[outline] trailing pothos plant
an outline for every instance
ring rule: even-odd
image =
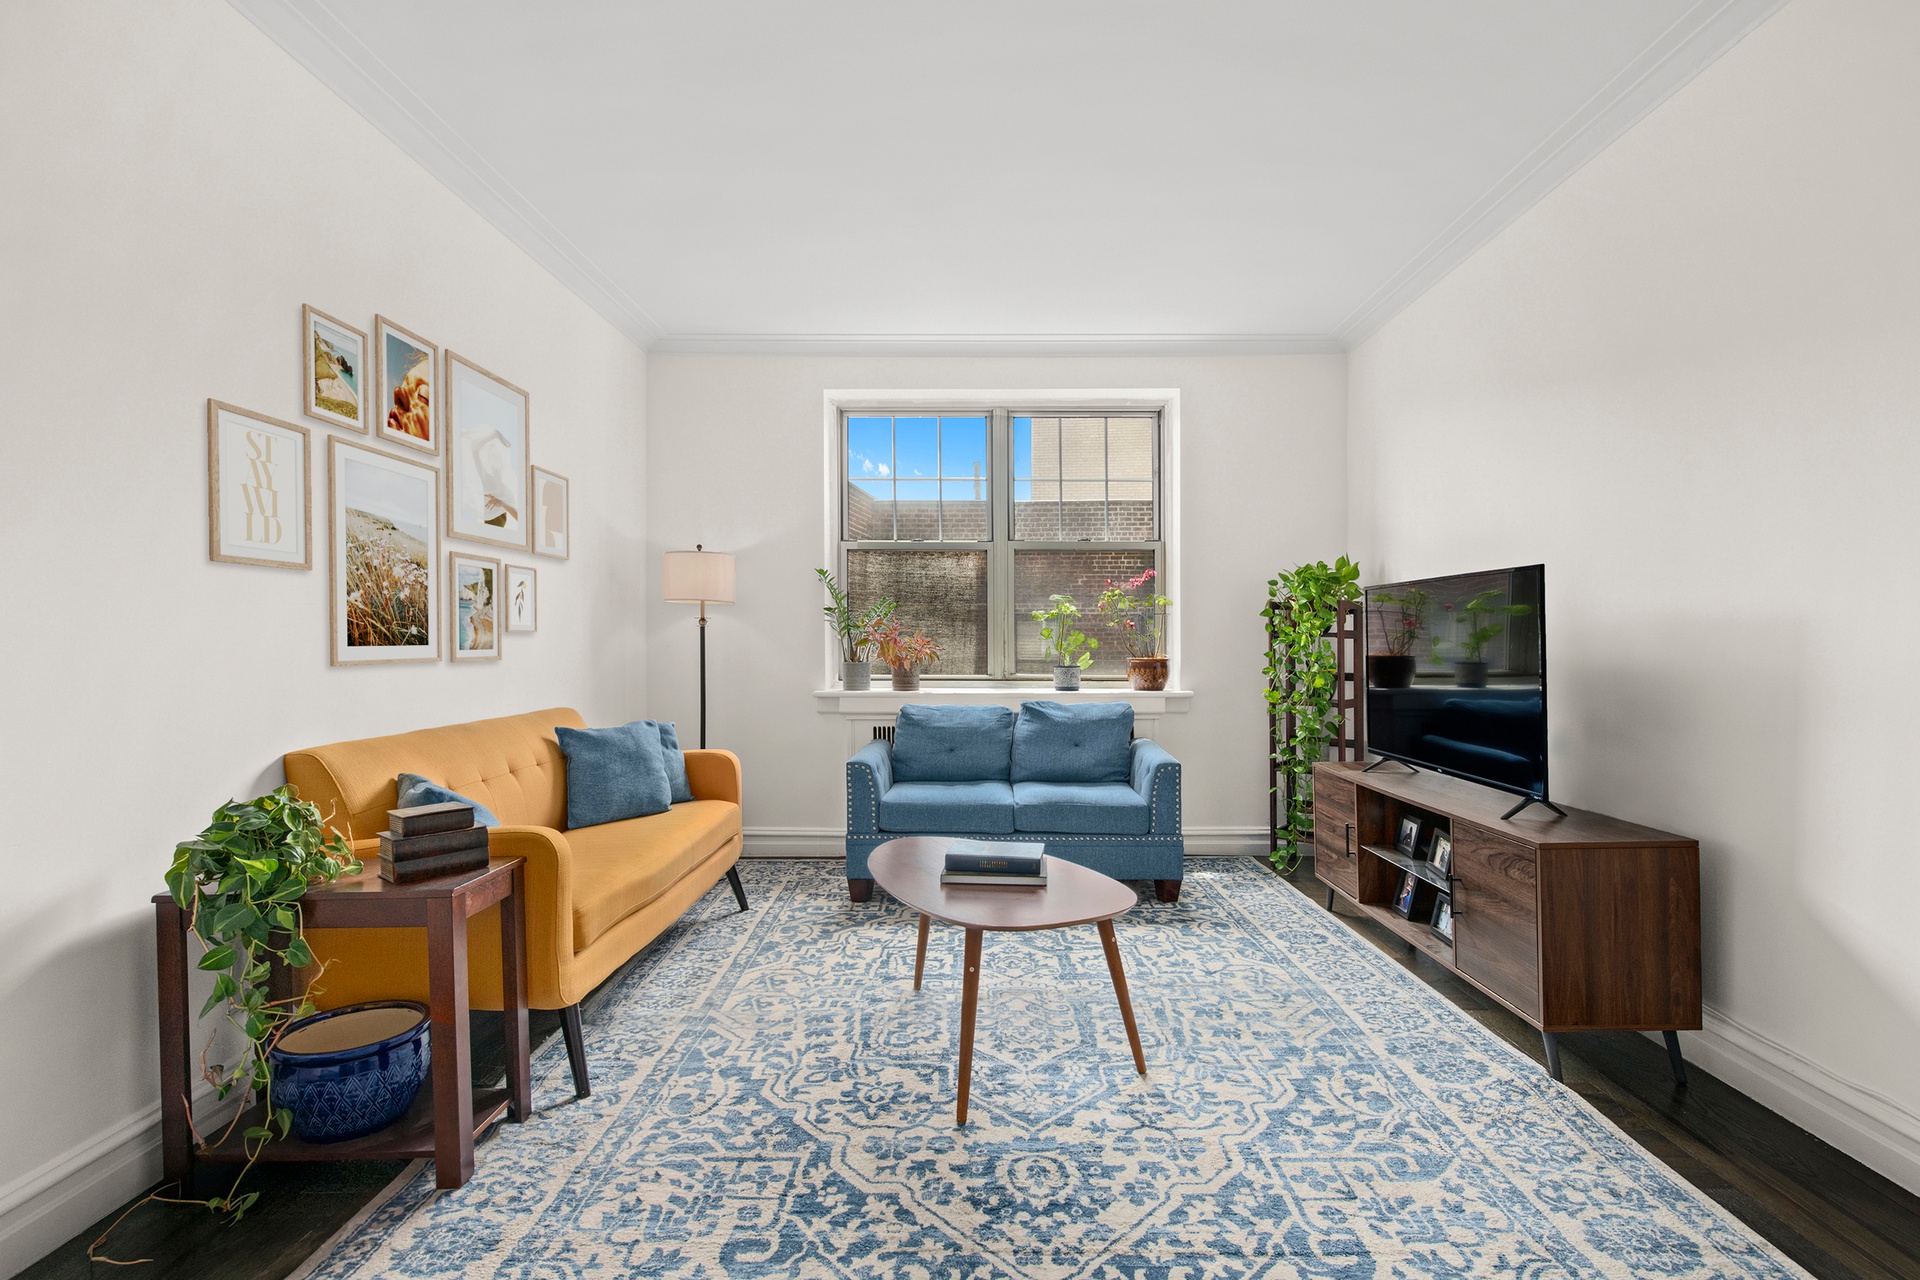
[[[1282,774],[1278,788],[1285,806],[1271,860],[1277,870],[1291,870],[1312,838],[1312,769],[1342,730],[1335,704],[1337,670],[1333,634],[1339,604],[1360,598],[1358,566],[1342,555],[1331,566],[1323,561],[1304,564],[1269,580],[1269,599],[1262,613],[1268,631],[1267,696],[1275,725],[1272,757]],[[1294,726],[1291,739],[1283,731],[1290,715]]]

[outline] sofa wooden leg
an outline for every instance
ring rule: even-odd
[[[728,869],[726,876],[738,904],[740,912],[748,910],[748,901],[736,866]]]
[[[1182,881],[1178,879],[1156,879],[1155,884],[1157,900],[1163,903],[1177,903]]]
[[[576,1004],[562,1007],[559,1012],[577,1098],[584,1099],[590,1096],[590,1090],[584,1046],[580,1007]]]
[[[850,898],[853,903],[865,903],[871,900],[875,881],[869,878],[857,878],[849,877],[847,881]]]

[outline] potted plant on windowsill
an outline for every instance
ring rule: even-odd
[[[1099,642],[1074,628],[1073,623],[1081,614],[1074,597],[1069,594],[1053,594],[1050,598],[1052,608],[1033,611],[1030,616],[1042,624],[1039,633],[1047,652],[1052,655],[1054,688],[1059,691],[1079,690],[1081,673],[1091,666]]]
[[[888,619],[896,609],[896,602],[891,597],[883,597],[856,616],[848,594],[839,585],[830,570],[816,569],[816,574],[829,594],[831,603],[822,610],[835,632],[842,656],[842,679],[844,688],[853,692],[870,688],[872,645],[866,637],[869,630]]]
[[[898,620],[887,616],[863,629],[862,638],[876,656],[892,670],[892,688],[896,691],[918,691],[920,670],[929,666],[939,657],[941,650],[938,642],[917,629],[909,633]]]
[[[1507,626],[1506,619],[1527,614],[1531,608],[1519,604],[1501,605],[1494,603],[1505,593],[1497,588],[1476,594],[1459,608],[1468,626],[1467,634],[1461,641],[1461,656],[1455,663],[1456,685],[1465,688],[1480,688],[1486,685],[1490,666],[1483,656],[1487,644],[1504,633]]]
[[[1145,589],[1156,576],[1156,570],[1149,569],[1120,586],[1108,579],[1097,605],[1097,613],[1111,621],[1129,655],[1128,672],[1131,687],[1137,690],[1154,691],[1164,689],[1168,678],[1168,660],[1165,650],[1165,622],[1172,600]]]
[[[1367,659],[1369,683],[1375,687],[1396,689],[1409,687],[1412,683],[1417,663],[1414,649],[1424,627],[1430,600],[1428,593],[1415,588],[1400,594],[1381,592],[1371,595],[1371,611],[1378,619],[1379,634],[1385,647],[1382,653],[1369,653]]]

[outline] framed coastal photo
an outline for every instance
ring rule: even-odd
[[[219,562],[311,569],[311,436],[306,428],[209,399],[208,408],[209,559]]]
[[[532,549],[535,554],[561,559],[570,558],[570,485],[568,479],[538,466],[531,468],[531,484],[534,516]]]
[[[368,429],[365,378],[369,343],[364,332],[308,305],[302,307],[304,359],[303,411],[310,416],[330,424],[365,433]]]
[[[530,550],[528,394],[448,350],[445,357],[447,532],[450,537],[520,550]]]
[[[494,660],[501,656],[501,617],[500,594],[502,567],[500,560],[451,551],[449,555],[449,632],[452,639],[451,657],[455,661]]]
[[[377,435],[385,441],[429,454],[439,453],[437,405],[439,348],[382,316],[376,315],[374,333],[376,367],[374,411]]]
[[[335,665],[438,660],[441,653],[434,618],[439,582],[439,478],[433,468],[334,437],[330,442],[329,471],[332,582],[330,662]]]
[[[528,633],[537,631],[537,571],[533,568],[508,564],[504,566],[506,628],[507,632]]]

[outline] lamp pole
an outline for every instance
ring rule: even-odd
[[[705,601],[701,600],[698,620],[699,632],[699,698],[700,720],[699,747],[704,750],[707,746],[707,662],[706,655],[707,617],[705,613]]]

